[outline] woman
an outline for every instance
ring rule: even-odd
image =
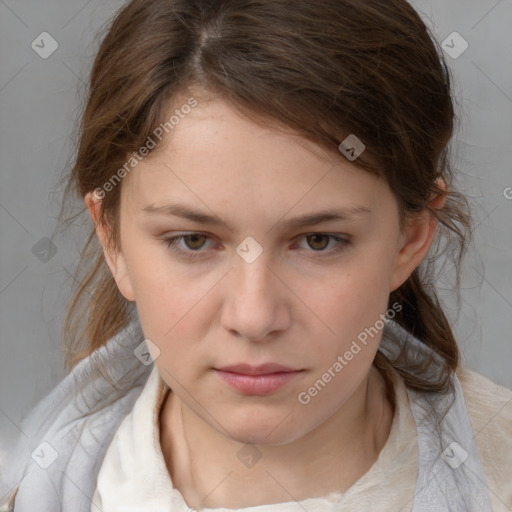
[[[69,307],[65,329],[70,375],[32,411],[6,466],[3,491],[7,510],[165,510],[261,508],[290,509],[476,511],[506,510],[512,506],[512,392],[460,366],[458,346],[435,292],[433,267],[442,235],[458,244],[463,254],[471,222],[463,196],[454,190],[448,150],[454,119],[450,77],[443,58],[417,13],[404,1],[188,1],[132,0],[117,14],[100,48],[93,67],[76,162],[65,197],[82,197],[95,227],[83,251],[83,266],[93,244],[99,249]]]

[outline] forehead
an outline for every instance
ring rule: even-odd
[[[222,100],[200,102],[184,116],[159,145],[158,150],[143,160],[123,182],[123,193],[128,199],[124,202],[134,213],[151,204],[157,206],[178,199],[205,209],[229,206],[243,210],[252,209],[256,215],[272,205],[274,210],[284,212],[299,207],[305,209],[330,202],[342,206],[351,206],[356,203],[377,206],[385,199],[387,186],[379,179],[356,166],[338,153],[336,146],[331,154],[311,141],[279,126],[264,126],[247,118]]]

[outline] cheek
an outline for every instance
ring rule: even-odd
[[[310,407],[320,412],[335,403],[339,406],[348,399],[367,374],[372,364],[379,345],[384,325],[381,315],[385,314],[389,295],[385,286],[385,279],[381,279],[378,269],[364,267],[364,262],[360,261],[348,272],[339,274],[337,278],[330,280],[328,286],[320,286],[310,292],[317,295],[316,300],[310,296],[316,306],[316,311],[322,322],[319,326],[315,338],[322,340],[322,350],[314,350],[310,352],[312,365],[315,370],[305,389],[301,390],[301,396],[307,400],[311,400]]]
[[[209,319],[211,314],[211,294],[221,276],[214,272],[199,276],[197,272],[183,264],[177,264],[166,252],[165,246],[161,248],[153,244],[150,249],[143,249],[140,243],[130,254],[129,271],[134,289],[138,315],[144,333],[160,350],[160,357],[156,364],[166,366],[173,373],[180,370],[175,367],[175,361],[180,361],[180,368],[195,367],[203,349],[201,343],[211,326]]]
[[[347,326],[363,328],[371,321],[373,323],[378,315],[386,310],[389,297],[389,280],[391,273],[391,265],[384,255],[376,260],[371,256],[355,257],[349,266],[339,272],[333,274],[324,290],[327,297],[323,302],[329,313],[329,317]],[[318,289],[317,294],[323,291]]]
[[[133,244],[127,260],[127,268],[134,291],[136,300],[136,305],[142,327],[147,337],[162,342],[166,337],[171,336],[180,329],[183,319],[195,300],[197,302],[194,291],[187,284],[187,278],[166,256],[165,247],[158,247],[157,242],[151,241],[146,247],[142,244]]]
[[[370,366],[380,341],[383,322],[381,315],[386,313],[389,297],[389,279],[390,263],[383,258],[376,264],[373,255],[368,257],[355,257],[350,264],[331,273],[328,281],[318,282],[308,290],[308,303],[314,305],[314,314],[323,321],[320,324],[315,320],[326,339],[332,340],[328,345],[331,349],[323,352],[321,356],[325,364],[334,361],[338,355],[342,355],[351,350],[347,355],[351,360],[350,366]]]

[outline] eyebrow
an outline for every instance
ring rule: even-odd
[[[282,221],[281,224],[288,228],[298,228],[316,225],[324,222],[341,221],[349,221],[370,214],[371,210],[364,206],[354,205],[349,207],[337,209],[329,209],[307,214]],[[183,218],[199,224],[210,225],[215,226],[226,225],[219,217],[197,210],[191,208],[182,204],[175,203],[159,206],[151,204],[143,208],[142,212],[149,214],[172,216]]]

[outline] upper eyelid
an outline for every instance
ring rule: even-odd
[[[214,240],[216,237],[204,232],[198,231],[192,231],[190,232],[175,232],[167,234],[163,234],[161,238],[171,239],[169,238],[177,238],[197,235],[206,237],[210,239]],[[332,233],[324,231],[314,231],[312,232],[308,232],[302,233],[293,237],[294,239],[297,238],[316,235],[326,235],[326,236],[342,238],[350,239],[352,237],[347,233]]]

